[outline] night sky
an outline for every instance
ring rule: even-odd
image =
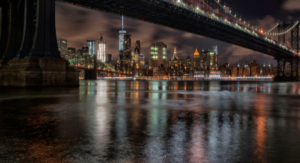
[[[192,57],[196,47],[198,50],[205,49],[211,49],[213,45],[218,45],[219,49],[219,64],[227,62],[234,64],[238,62],[250,61],[255,54],[260,63],[269,62],[275,63],[273,58],[269,56],[250,50],[216,40],[193,34],[137,20],[125,17],[125,30],[132,35],[132,51],[136,40],[141,40],[142,54],[149,59],[150,49],[150,45],[155,42],[162,41],[168,45],[168,57],[170,58],[173,54],[174,47],[177,47],[178,54],[179,58],[185,58],[189,55]],[[121,28],[121,16],[93,10],[58,2],[56,4],[56,15],[57,37],[63,37],[68,40],[68,47],[80,48],[85,45],[87,39],[97,39],[101,33],[102,33],[107,44],[107,54],[113,54],[114,59],[118,59],[118,32]],[[255,25],[268,29],[275,25],[278,22],[294,20],[299,18],[300,10],[300,0],[225,0],[226,6],[230,6],[234,14],[235,12]],[[224,5],[224,0],[220,2]]]

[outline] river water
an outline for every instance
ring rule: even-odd
[[[173,163],[199,163],[243,163],[280,162],[291,163],[300,162],[300,83],[246,82],[196,81],[109,81],[100,80],[96,81],[81,81],[79,88],[0,88],[0,162],[40,162],[44,163],[65,162],[75,163],[96,162],[129,163],[133,162],[158,163],[162,162]]]

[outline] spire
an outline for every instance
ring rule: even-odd
[[[178,59],[177,56],[177,51],[175,46],[174,50],[173,59]]]
[[[122,14],[122,30],[124,30],[124,18]]]
[[[100,36],[100,42],[103,42],[103,37],[101,33]]]
[[[199,55],[199,53],[196,47],[196,51],[195,49],[194,55]]]

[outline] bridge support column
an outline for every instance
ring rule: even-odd
[[[20,49],[23,32],[23,27],[24,19],[23,21],[24,9],[24,1],[14,1],[2,0],[6,2],[0,2],[4,4],[3,5],[2,10],[3,8],[2,15],[3,19],[2,23],[6,23],[7,24],[2,24],[2,30],[4,31],[0,33],[5,35],[4,36],[3,40],[1,40],[1,45],[2,43],[4,47],[5,45],[5,50],[3,51],[2,52],[0,64],[2,68],[7,66],[7,62],[15,57]],[[7,34],[5,33],[4,32],[7,32]]]
[[[286,75],[285,77],[285,72],[286,60],[284,59],[276,59],[277,61],[277,75],[274,80],[277,81],[286,81],[287,79]]]
[[[292,60],[291,65],[291,76],[295,77],[299,77],[298,67],[299,63],[299,61],[298,57],[294,57]]]
[[[7,0],[2,0],[0,3],[0,4],[2,8],[1,12],[2,18],[1,22],[0,41],[0,61],[2,62],[3,55],[6,51],[8,39],[9,33],[9,17],[10,5]],[[1,70],[1,66],[0,64],[0,68]]]
[[[2,21],[0,47],[0,55],[2,56],[0,72],[0,86],[79,86],[79,72],[69,67],[69,62],[60,57],[60,53],[58,50],[55,26],[55,0],[32,0],[12,1],[2,0],[6,2],[1,1],[2,9]],[[7,26],[8,28],[7,35],[2,33],[6,32]],[[9,14],[7,11],[7,7],[4,6],[9,6]],[[4,50],[4,44],[6,45]]]

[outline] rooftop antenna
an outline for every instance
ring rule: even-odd
[[[124,30],[124,23],[123,18],[124,20],[123,15],[122,13],[122,15],[122,30]]]

